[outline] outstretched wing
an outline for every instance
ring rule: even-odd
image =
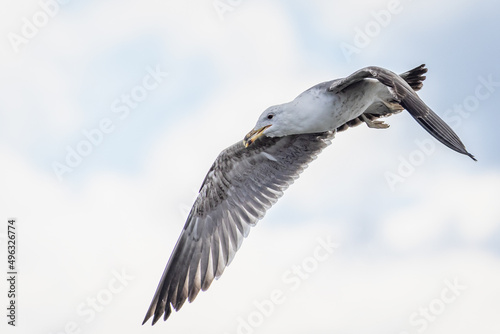
[[[193,302],[200,290],[207,290],[213,280],[221,275],[248,234],[250,229],[282,195],[284,191],[333,138],[334,132],[316,134],[306,134],[272,138],[262,136],[246,149],[241,141],[221,152],[209,171],[202,185],[198,196],[189,214],[188,218],[166,267],[143,323],[153,316],[153,326],[163,314],[165,321],[171,313],[171,307],[178,311],[186,300]]]
[[[355,83],[364,79],[369,78],[375,79],[388,87],[395,101],[408,111],[417,122],[429,133],[446,146],[460,153],[467,155],[475,160],[474,156],[467,151],[464,145],[454,131],[436,114],[422,101],[410,85],[414,82],[407,83],[403,78],[408,77],[408,72],[402,74],[402,77],[386,69],[372,66],[364,68],[355,72],[346,78],[335,81],[330,87],[330,91],[334,92],[338,92]],[[412,71],[423,68],[423,64]]]

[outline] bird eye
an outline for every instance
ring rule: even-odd
[[[272,118],[273,120],[274,115],[273,114],[269,114],[267,117],[267,119],[271,120]]]

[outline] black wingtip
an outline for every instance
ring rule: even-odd
[[[152,304],[145,317],[142,323],[143,326],[153,315],[152,323],[152,327],[162,316],[163,314],[163,312],[165,316],[164,320],[168,320],[167,319],[171,312],[171,309],[168,308],[165,312],[161,311],[160,313],[156,308],[153,308],[153,304]]]
[[[155,323],[161,318],[161,314],[160,316],[156,316],[156,314],[153,318],[151,325],[151,326],[155,325]],[[146,324],[151,317],[152,316],[148,314],[148,316],[147,314],[144,320],[143,319],[142,325]]]
[[[151,316],[151,314],[148,313],[148,315],[147,313],[142,323],[143,326],[150,318]]]
[[[467,152],[466,155],[467,155],[473,160],[477,162],[477,159],[473,156],[475,155],[471,155],[473,154]]]

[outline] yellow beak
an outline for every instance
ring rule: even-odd
[[[253,143],[256,139],[262,135],[264,130],[271,126],[272,125],[267,125],[257,130],[252,130],[245,136],[243,141],[245,146],[246,147],[247,147]]]

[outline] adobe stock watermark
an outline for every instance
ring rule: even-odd
[[[351,43],[344,42],[340,43],[340,48],[347,62],[351,61],[354,55],[361,53],[361,51],[369,46],[373,40],[379,36],[382,30],[388,26],[392,21],[393,17],[399,14],[403,11],[403,6],[399,0],[389,0],[384,8],[377,11],[372,11],[370,14],[372,18],[361,27],[357,26],[354,29],[354,36]]]
[[[294,264],[281,275],[281,281],[285,287],[273,289],[269,294],[269,297],[262,300],[255,300],[253,303],[253,310],[244,316],[238,316],[236,320],[237,323],[235,331],[236,334],[253,334],[257,329],[263,325],[266,319],[272,316],[278,306],[283,304],[287,300],[287,296],[298,289],[304,281],[311,277],[313,273],[317,271],[321,263],[327,261],[334,253],[337,248],[339,248],[340,244],[332,242],[331,236],[316,238],[317,243],[310,255],[306,256],[299,264]]]
[[[434,153],[436,147],[433,139],[428,138],[423,140],[415,140],[414,142],[417,148],[412,151],[408,156],[399,155],[398,158],[399,163],[397,169],[396,167],[395,172],[390,171],[386,171],[384,174],[385,179],[389,187],[394,192],[397,184],[402,183],[415,172],[416,168],[421,165],[426,161],[428,157]]]
[[[99,313],[104,312],[118,294],[122,292],[134,278],[123,269],[121,271],[113,270],[111,272],[112,277],[110,278],[105,286],[94,294],[88,297],[78,305],[75,310],[76,314],[75,318],[65,323],[60,330],[55,331],[48,334],[80,334],[84,332],[83,327],[95,320],[95,319]]]
[[[468,118],[473,112],[477,111],[483,101],[487,100],[497,91],[500,86],[500,81],[495,81],[492,74],[485,76],[478,76],[478,83],[474,89],[474,93],[467,96],[459,104],[455,104],[452,108],[447,109],[443,114],[443,120],[453,128],[456,129],[461,127],[464,119]],[[427,160],[434,152],[436,147],[434,139],[427,138],[422,140],[414,140],[417,148],[411,152],[406,156],[398,155],[398,165],[394,170],[385,172],[384,177],[389,188],[394,192],[397,185],[405,182],[410,176],[414,174],[418,167],[424,164]]]
[[[437,297],[431,300],[423,306],[420,306],[416,311],[411,313],[408,320],[412,330],[402,331],[398,334],[424,333],[432,323],[436,322],[440,315],[450,308],[450,305],[456,302],[457,300],[468,287],[459,282],[457,276],[453,280],[447,279],[443,280],[444,286]]]
[[[55,174],[59,181],[63,181],[63,176],[74,171],[74,169],[81,165],[86,157],[87,157],[98,147],[102,144],[106,136],[112,133],[116,128],[119,122],[125,120],[133,110],[137,109],[144,100],[146,100],[150,93],[159,87],[168,75],[168,73],[163,71],[158,64],[155,68],[149,66],[145,68],[146,73],[139,84],[136,85],[127,92],[122,94],[111,103],[111,112],[116,115],[112,117],[103,117],[98,123],[96,127],[89,129],[83,129],[81,132],[83,138],[74,145],[67,145],[65,158],[61,161],[53,161],[51,166]]]
[[[221,21],[224,21],[225,19],[226,14],[231,13],[243,3],[243,0],[214,0],[212,3],[214,9],[218,16]]]
[[[475,88],[474,93],[465,97],[461,103],[455,105],[451,108],[447,109],[444,113],[443,119],[452,127],[458,128],[462,125],[462,121],[470,116],[472,112],[476,112],[482,102],[490,98],[497,90],[500,86],[500,81],[495,81],[490,73],[487,77],[481,76],[478,77],[478,83]]]
[[[61,4],[62,5],[68,4],[69,0],[39,0],[39,9],[30,17],[22,17],[21,21],[21,25],[19,29],[19,33],[10,32],[6,35],[14,52],[19,53],[21,46],[26,45],[35,37],[38,35],[39,31],[45,27],[50,21],[53,18],[59,13]]]

